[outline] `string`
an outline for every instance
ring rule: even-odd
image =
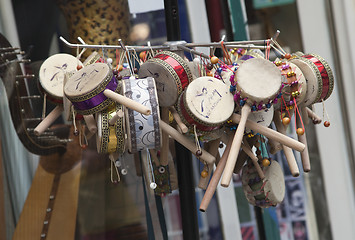
[[[325,118],[325,115],[328,121],[330,120],[330,119],[328,114],[326,110],[324,101],[322,98],[321,102],[322,100],[323,114],[323,122]]]
[[[291,118],[291,115],[289,111],[285,101],[282,95],[281,97],[283,101],[285,106],[285,110],[287,111],[290,118]],[[281,109],[282,111],[282,108]],[[282,115],[281,116],[282,118]]]
[[[116,49],[116,67],[118,67],[120,59],[120,56],[119,49]]]
[[[74,131],[77,132],[78,131],[77,128],[75,118],[75,112],[74,107],[75,106],[71,105],[72,116],[73,120]]]
[[[301,115],[297,106],[297,102],[295,98],[294,97],[294,102],[297,113],[301,122],[302,127],[303,131],[305,129],[304,126],[303,121]],[[296,118],[295,121],[296,123]],[[297,127],[296,128],[297,130]]]
[[[196,125],[192,125],[194,126],[194,132],[195,142],[197,149],[197,151],[201,151],[201,147],[197,136]]]
[[[114,167],[117,177],[117,182],[120,182],[120,177],[119,173],[118,168],[116,165],[116,160],[115,162],[114,158],[112,154],[110,154],[109,157],[111,163],[110,178],[110,179],[112,183],[116,183],[115,179],[114,181],[113,173],[113,169]]]
[[[147,158],[148,172],[148,176],[153,184],[154,183],[155,183],[154,171],[153,168],[151,160],[151,158],[150,154],[149,149],[145,149],[147,150]]]

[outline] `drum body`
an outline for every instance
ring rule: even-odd
[[[304,100],[304,105],[308,106],[314,103],[317,103],[327,99],[331,94],[333,90],[334,86],[334,77],[331,69],[327,62],[321,57],[315,54],[306,54],[299,57],[295,57],[290,61],[299,67],[303,73],[306,79],[307,83],[307,92],[306,96]]]
[[[64,91],[65,95],[72,103],[75,109],[79,114],[86,115],[94,114],[103,110],[108,106],[114,102],[105,96],[103,92],[107,89],[117,92],[120,91],[121,83],[117,81],[113,75],[112,71],[108,65],[104,63],[95,63],[90,65],[83,68],[70,77],[64,87]]]
[[[123,117],[118,118],[116,122],[112,125],[109,124],[110,119],[119,111],[123,111],[123,106],[117,103],[114,103],[102,111],[97,113],[96,116],[97,128],[98,130],[96,136],[97,145],[97,149],[98,153],[113,153],[115,152],[120,153],[124,153],[125,149],[125,118]]]
[[[55,104],[63,104],[63,88],[64,84],[65,74],[71,74],[77,71],[77,66],[83,66],[83,64],[75,57],[69,54],[65,54],[61,53],[62,54],[56,54],[51,56],[44,61],[41,66],[39,72],[39,81],[40,85],[39,87],[41,92],[46,94],[48,100]]]
[[[137,152],[146,149],[159,149],[161,142],[159,122],[160,117],[158,99],[156,87],[154,79],[150,77],[142,79],[129,79],[123,80],[122,91],[123,91],[123,95],[147,107],[151,110],[151,115],[147,116],[130,109],[126,107],[125,114],[127,125],[128,147],[131,152]]]
[[[166,51],[162,51],[157,54],[151,59],[142,64],[139,70],[139,78],[153,77],[156,83],[159,101],[159,105],[163,107],[172,106],[175,104],[178,98],[181,93],[193,79],[191,71],[187,63],[183,58],[176,54],[172,52]]]
[[[263,167],[265,178],[261,180],[251,160],[243,167],[242,172],[242,182],[244,193],[249,203],[255,206],[266,208],[271,206],[275,206],[283,201],[285,193],[285,185],[284,176],[281,168],[277,161],[271,159],[271,164],[267,167]]]

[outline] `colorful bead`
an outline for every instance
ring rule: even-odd
[[[265,167],[269,166],[270,164],[270,160],[266,158],[265,157],[262,161],[262,165]]]
[[[244,105],[246,101],[244,100],[240,100],[239,104],[241,105],[239,106],[244,106]]]
[[[213,69],[213,65],[210,63],[209,62],[206,66],[206,67],[208,70],[212,70]]]
[[[330,126],[330,122],[329,121],[325,121],[324,124],[325,127],[329,127]]]
[[[284,58],[289,59],[291,58],[291,54],[290,53],[286,53],[284,56]]]
[[[208,172],[206,170],[202,170],[204,171],[201,171],[201,176],[202,178],[206,178],[208,176]]]
[[[303,135],[304,133],[304,129],[302,128],[298,128],[296,131],[297,135]]]
[[[81,65],[77,65],[77,69],[78,71],[83,68]]]
[[[139,56],[141,60],[145,60],[146,56],[146,52],[144,51],[142,52],[140,52]]]
[[[230,85],[230,91],[232,94],[235,90],[236,92],[236,86],[234,86]]]
[[[284,117],[282,120],[283,125],[286,126],[290,123],[290,118],[288,117]]]
[[[211,56],[211,60],[210,58],[212,64],[214,64],[218,63],[219,59],[218,57],[214,56],[212,58]]]

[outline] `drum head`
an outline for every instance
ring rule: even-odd
[[[69,99],[73,96],[73,98],[85,95],[98,88],[107,78],[111,74],[112,74],[111,70],[107,64],[103,63],[94,63],[83,68],[71,76],[67,83],[65,84],[64,91],[65,95],[67,95]]]
[[[75,57],[69,54],[55,54],[45,60],[41,66],[39,72],[39,80],[42,87],[47,93],[55,97],[62,98],[63,96],[63,92],[64,78],[66,73],[70,72],[77,71],[77,65],[83,66],[83,64]]]
[[[185,95],[185,99],[184,104],[186,104],[185,108],[187,108],[192,114],[194,118],[196,118],[207,125],[214,125],[221,124],[225,122],[229,119],[233,112],[234,108],[234,104],[233,95],[229,92],[229,87],[220,80],[215,78],[205,76],[207,77],[200,77],[191,82],[186,89]]]
[[[267,60],[259,58],[253,58],[247,60],[241,64],[236,72],[237,90],[241,92],[241,97],[247,98],[250,105],[256,102],[258,103],[263,101],[267,101],[274,98],[279,92],[281,85],[281,81],[282,79],[280,70],[272,63]]]
[[[166,64],[163,60],[157,59],[151,59],[146,62],[142,64],[139,70],[139,78],[143,78],[150,77],[154,78],[156,85],[159,103],[159,105],[165,107],[174,105],[176,102],[180,93],[176,81],[180,81],[179,77],[170,65]]]
[[[278,162],[274,160],[271,160],[271,164],[265,169],[265,178],[267,181],[264,188],[265,189],[264,191],[269,193],[268,198],[273,204],[277,204],[282,202],[284,198],[285,194],[285,184],[284,175],[282,170]]]

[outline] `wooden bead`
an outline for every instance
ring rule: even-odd
[[[286,53],[284,56],[284,58],[289,59],[291,58],[291,54],[290,53]]]
[[[211,60],[210,58],[212,64],[214,64],[218,63],[219,60],[218,57],[214,56],[212,58],[211,56]]]
[[[206,178],[208,176],[208,172],[205,170],[204,169],[201,173],[201,177],[204,178]]]
[[[118,71],[122,71],[123,69],[123,65],[118,65],[117,68]]]
[[[266,158],[265,157],[262,161],[262,165],[265,167],[269,166],[270,164],[270,160]]]
[[[213,73],[210,71],[208,71],[206,75],[209,76],[213,77]]]
[[[283,125],[286,126],[290,123],[290,118],[288,117],[284,117],[282,120]]]
[[[297,135],[303,135],[304,133],[304,129],[302,128],[298,128],[296,131]]]
[[[325,127],[329,127],[330,126],[330,122],[329,121],[325,121],[324,124]]]
[[[142,52],[140,52],[139,56],[141,60],[145,60],[146,56],[146,52],[144,51]]]
[[[79,70],[83,68],[83,66],[79,65],[77,65],[77,70]]]

